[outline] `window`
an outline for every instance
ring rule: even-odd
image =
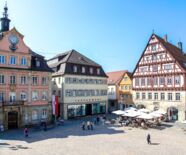
[[[157,72],[158,70],[158,65],[153,65],[152,68],[153,72]]]
[[[141,86],[145,86],[145,78],[142,78],[141,81]]]
[[[38,118],[38,114],[37,110],[33,110],[32,113],[32,120],[37,120]]]
[[[148,99],[152,99],[152,93],[148,93]]]
[[[139,78],[136,78],[135,81],[135,86],[139,86]]]
[[[4,75],[0,75],[0,84],[4,84],[5,83],[5,79]]]
[[[147,84],[148,86],[151,85],[151,78],[147,78]]]
[[[158,93],[154,93],[154,99],[157,100],[158,100]]]
[[[163,93],[161,93],[161,100],[165,100],[165,94]]]
[[[16,77],[17,76],[14,75],[10,76],[10,84],[16,84]]]
[[[82,67],[82,73],[85,73],[86,70],[85,67]]]
[[[44,91],[42,93],[42,100],[47,100],[47,93],[48,92]]]
[[[154,85],[158,85],[158,77],[154,77]]]
[[[172,65],[168,64],[166,64],[165,66],[164,64],[164,69],[167,70],[171,70],[172,69]]]
[[[15,102],[16,100],[16,93],[14,92],[10,92],[9,95],[10,102]]]
[[[141,72],[145,72],[149,69],[146,67],[141,67],[140,70]]]
[[[155,45],[151,45],[151,49],[152,51],[156,51],[156,43]]]
[[[144,93],[142,93],[142,100],[146,99],[146,94]]]
[[[76,73],[77,73],[77,66],[74,65],[73,68],[73,72]]]
[[[92,67],[89,69],[91,75],[92,73],[93,75],[93,68]]]
[[[5,96],[4,92],[0,92],[0,103],[4,101]]]
[[[180,101],[180,93],[176,93],[176,101]]]
[[[155,54],[152,55],[152,60],[157,60],[157,55]]]
[[[160,85],[164,85],[165,83],[165,78],[164,77],[160,77]]]
[[[172,77],[168,77],[167,80],[167,84],[170,85],[172,84]]]
[[[27,94],[25,92],[21,92],[20,97],[22,101],[26,101],[27,99]]]
[[[36,60],[36,67],[40,67],[40,61],[38,60]]]
[[[149,57],[146,57],[146,61],[149,61]]]
[[[27,83],[27,77],[25,76],[21,76],[21,84],[24,85]]]
[[[47,77],[42,77],[42,85],[47,85]]]
[[[33,85],[37,85],[38,83],[38,77],[34,76],[32,78],[32,83]]]
[[[36,91],[32,91],[32,100],[35,100],[33,101],[38,100],[38,92]]]
[[[128,77],[124,77],[124,81],[127,81],[128,79]]]
[[[172,100],[172,93],[168,93],[168,99],[169,101]]]
[[[27,61],[25,57],[22,57],[21,60],[21,65],[26,66],[27,65]]]
[[[163,54],[159,55],[159,58],[162,59],[163,59]]]
[[[100,75],[100,68],[97,68],[97,75]]]
[[[140,99],[140,94],[138,93],[136,93],[136,99]]]
[[[180,76],[175,76],[175,84],[180,84]]]
[[[47,109],[42,109],[42,116],[40,116],[44,119],[47,118]]]
[[[15,65],[16,63],[16,57],[15,56],[11,56],[10,59],[10,63],[11,65]]]
[[[0,64],[5,64],[6,62],[5,56],[1,55],[0,56]]]

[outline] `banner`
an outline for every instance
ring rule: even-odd
[[[55,96],[55,114],[58,118],[59,114],[59,109],[58,106],[59,108],[58,96]]]
[[[55,95],[52,95],[52,114],[55,115]]]

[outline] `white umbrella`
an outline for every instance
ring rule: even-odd
[[[130,112],[128,113],[127,111],[126,113],[121,116],[134,117],[136,117],[140,115],[139,113],[135,112]]]
[[[153,112],[158,113],[164,115],[167,113],[162,109],[160,109]]]
[[[125,111],[131,110],[129,111],[137,111],[137,109],[133,107],[128,107],[130,108],[126,108]]]
[[[149,109],[143,108],[141,109],[139,109],[139,111],[145,113],[149,113],[151,111]]]
[[[151,112],[150,115],[154,117],[158,117],[156,118],[162,117],[162,114],[154,112]]]
[[[118,111],[114,111],[111,113],[118,115],[123,115],[125,112],[121,110],[116,110]]]
[[[154,117],[149,114],[144,113],[142,114],[136,118],[147,119],[154,119],[152,118]]]

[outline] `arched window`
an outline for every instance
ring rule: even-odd
[[[27,65],[27,61],[25,57],[22,57],[21,60],[21,65],[26,66]]]

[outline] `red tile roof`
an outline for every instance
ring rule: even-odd
[[[186,72],[186,65],[185,67],[186,63],[186,56],[182,50],[181,52],[181,49],[174,45],[168,42],[164,41],[165,40],[160,37],[156,35],[155,35],[160,42],[172,56],[179,64]]]
[[[121,79],[126,72],[129,72],[126,70],[121,70],[123,71],[119,71],[109,72],[105,74],[108,76],[108,84],[118,84],[118,81],[119,83]]]

